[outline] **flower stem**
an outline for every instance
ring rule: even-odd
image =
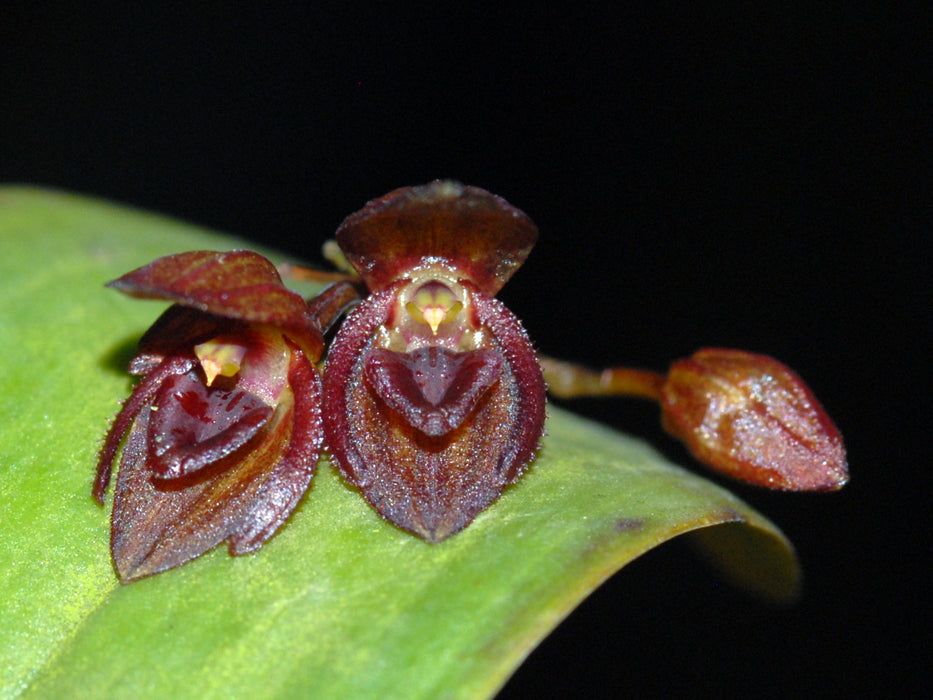
[[[553,395],[562,398],[576,398],[586,396],[628,396],[646,398],[656,401],[660,400],[661,388],[665,381],[665,375],[654,371],[622,367],[608,368],[598,372],[587,369],[578,365],[539,355],[539,363],[542,368],[549,392]]]

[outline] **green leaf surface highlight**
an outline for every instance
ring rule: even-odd
[[[433,547],[385,523],[324,460],[310,491],[283,530],[257,554],[233,559],[223,546],[185,566],[127,586],[118,584],[109,557],[109,509],[96,506],[89,494],[99,442],[132,383],[124,368],[139,337],[165,305],[129,299],[103,287],[104,283],[159,256],[187,250],[253,247],[243,242],[170,219],[56,191],[7,186],[0,189],[0,503],[0,697],[155,697],[478,698],[492,696],[531,649],[595,587],[635,557],[672,537],[689,532],[729,577],[758,594],[783,602],[795,597],[799,575],[792,548],[773,525],[722,488],[669,463],[644,443],[551,406],[542,450],[526,475],[462,533]]]

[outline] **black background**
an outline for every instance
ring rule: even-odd
[[[790,610],[767,607],[722,584],[676,541],[638,560],[598,591],[535,652],[502,692],[502,698],[641,695],[843,696],[876,683],[891,697],[929,689],[928,589],[917,576],[929,561],[929,441],[920,428],[932,420],[925,330],[930,328],[931,147],[921,120],[930,118],[931,14],[916,6],[789,3],[710,11],[685,3],[650,3],[650,9],[529,4],[527,9],[372,2],[287,11],[273,6],[254,11],[218,3],[207,9],[50,10],[0,9],[0,181],[51,185],[132,203],[237,234],[320,263],[319,244],[364,201],[400,186],[448,176],[492,190],[526,211],[539,225],[542,239],[530,259],[501,293],[543,351],[596,366],[620,363],[658,368],[705,345],[740,347],[777,356],[807,379],[846,437],[853,482],[840,493],[821,496],[773,494],[737,487],[740,494],[778,522],[796,544],[808,578],[804,599]],[[658,430],[655,409],[640,403],[586,401],[578,410],[650,439],[680,463],[689,459]]]

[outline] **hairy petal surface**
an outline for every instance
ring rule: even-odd
[[[363,365],[365,378],[387,406],[400,413],[411,426],[430,436],[444,435],[457,428],[472,414],[480,400],[500,376],[503,360],[500,354],[492,350],[475,350],[457,353],[439,347],[422,347],[410,353],[400,353],[380,348],[370,350]]]
[[[347,318],[330,352],[325,372],[324,408],[328,447],[345,476],[358,486],[377,511],[393,523],[435,543],[466,527],[476,515],[496,500],[506,485],[517,478],[534,454],[544,421],[544,386],[532,347],[518,321],[498,302],[474,288],[477,320],[491,331],[485,335],[490,345],[462,358],[434,351],[436,365],[419,388],[414,374],[431,351],[419,352],[407,359],[385,354],[374,346],[376,329],[385,321],[395,300],[393,287],[373,295]],[[460,414],[454,428],[433,430],[432,413],[424,405],[442,405],[450,389],[453,414]]]
[[[315,409],[320,392],[318,374],[299,350],[294,351],[289,372],[290,384],[302,397],[297,402],[291,389],[284,392],[272,418],[235,450],[219,454],[205,448],[215,458],[193,473],[170,479],[154,478],[149,442],[151,422],[159,411],[141,410],[126,442],[114,497],[111,549],[120,579],[126,582],[177,566],[209,550],[225,539],[230,539],[232,554],[252,551],[270,537],[287,518],[311,482],[321,445],[320,421]]]

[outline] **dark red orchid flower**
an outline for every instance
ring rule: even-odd
[[[256,550],[282,525],[310,484],[324,439],[320,411],[321,379],[313,363],[319,359],[324,346],[319,317],[300,296],[285,288],[273,264],[253,251],[223,253],[205,251],[166,256],[107,285],[136,297],[176,301],[143,337],[129,371],[143,377],[117,416],[101,450],[93,496],[102,503],[119,447],[125,440],[112,514],[111,550],[118,575],[125,582],[177,566],[227,540],[233,555]]]
[[[545,377],[553,394],[564,397],[603,395],[640,396],[660,402],[664,428],[683,441],[698,459],[718,471],[769,488],[824,491],[841,487],[849,477],[840,433],[802,380],[777,360],[736,350],[708,349],[673,364],[668,374],[622,367],[596,372],[536,354],[519,320],[493,297],[530,254],[538,229],[525,214],[485,190],[437,180],[427,185],[394,190],[347,218],[336,233],[338,246],[358,277],[290,268],[293,274],[336,283],[309,303],[286,288],[273,264],[250,251],[185,253],[162,258],[109,284],[129,295],[175,302],[143,337],[129,370],[142,378],[112,425],[100,454],[94,496],[102,502],[120,446],[125,442],[114,499],[111,548],[118,575],[125,582],[180,565],[226,540],[233,555],[256,550],[282,526],[310,484],[325,436],[334,463],[385,519],[433,544],[461,530],[517,480],[535,455],[545,420]],[[323,332],[360,297],[364,285],[370,294],[347,316],[330,347],[322,380],[315,366],[324,351]]]
[[[427,185],[396,190],[374,201],[345,220],[336,235],[339,246],[372,293],[344,321],[328,353],[324,383],[324,415],[328,449],[343,474],[387,520],[431,542],[438,542],[464,528],[518,478],[534,455],[544,425],[545,387],[532,345],[517,318],[493,296],[524,261],[537,238],[537,229],[524,213],[484,190],[442,180]]]

